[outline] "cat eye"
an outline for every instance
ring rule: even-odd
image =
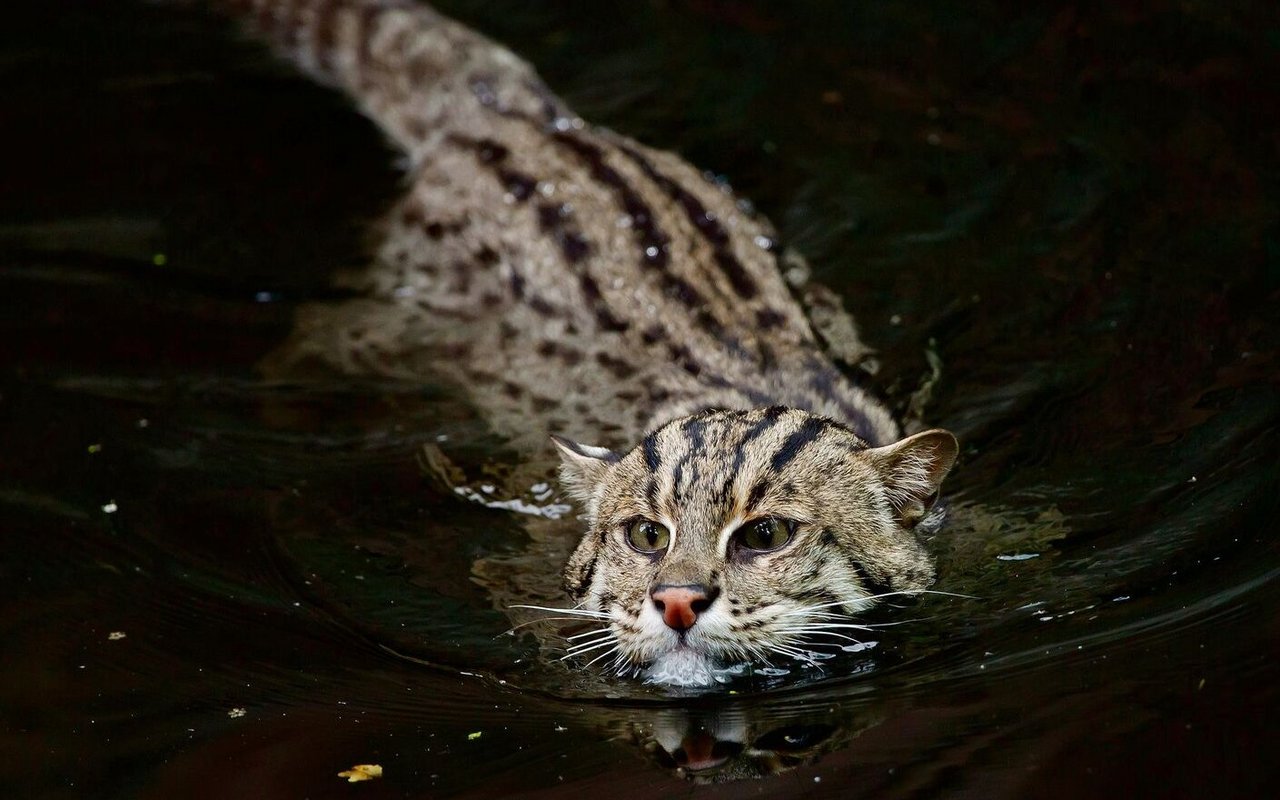
[[[775,550],[783,546],[791,539],[794,529],[793,523],[774,517],[767,517],[752,521],[741,527],[735,534],[735,539],[740,546],[753,551],[765,552]]]
[[[771,750],[783,752],[798,752],[815,746],[829,738],[837,730],[833,726],[819,724],[815,725],[795,725],[783,727],[766,733],[753,743],[753,747],[760,750]]]
[[[643,553],[654,553],[667,548],[670,540],[670,532],[663,524],[649,520],[638,520],[633,522],[628,526],[626,536],[628,544],[634,549]]]

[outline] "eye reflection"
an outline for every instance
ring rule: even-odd
[[[626,537],[628,544],[634,549],[643,553],[653,553],[663,550],[668,546],[670,539],[670,533],[666,526],[651,520],[638,520],[628,525]]]
[[[749,522],[735,532],[735,537],[740,546],[752,551],[763,552],[775,550],[786,544],[793,537],[794,523],[774,517],[767,517]]]

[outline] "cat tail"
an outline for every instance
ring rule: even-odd
[[[212,0],[212,5],[243,21],[251,30],[312,78],[345,91],[397,146],[412,157],[461,124],[479,131],[492,124],[493,115],[528,117],[550,125],[568,119],[570,112],[545,86],[530,66],[510,51],[424,5],[408,0]]]

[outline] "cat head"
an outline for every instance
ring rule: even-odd
[[[870,448],[845,425],[804,411],[777,407],[744,411],[709,410],[665,424],[624,455],[559,439],[562,483],[582,505],[589,528],[565,567],[565,588],[584,609],[606,614],[619,669],[642,668],[653,682],[706,685],[717,665],[804,653],[806,640],[836,636],[831,620],[869,606],[879,594],[920,591],[932,582],[935,569],[913,530],[925,519],[958,452],[955,437],[941,430],[926,431],[886,447]]]

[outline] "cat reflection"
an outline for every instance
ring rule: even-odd
[[[630,725],[632,738],[651,758],[680,777],[699,783],[719,783],[778,775],[818,760],[822,755],[845,746],[862,731],[879,723],[879,716],[866,715],[853,719],[843,718],[838,709],[828,708],[808,716],[772,709],[755,709],[739,706],[713,709],[659,709],[650,718],[633,720]]]

